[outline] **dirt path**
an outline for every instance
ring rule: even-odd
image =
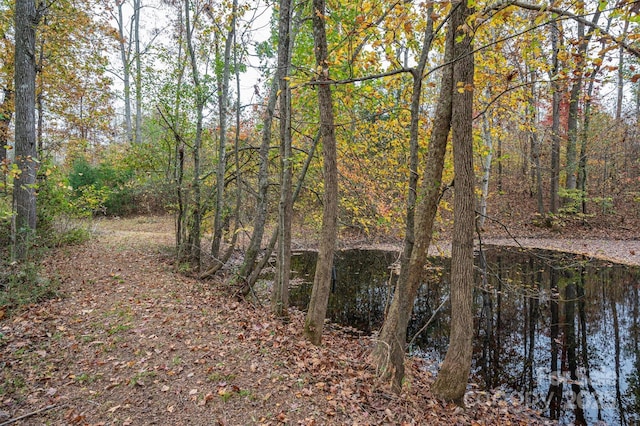
[[[322,349],[307,344],[301,336],[302,317],[294,312],[288,324],[273,318],[266,309],[233,299],[223,283],[196,281],[175,272],[168,247],[173,243],[171,222],[165,219],[143,218],[119,221],[111,220],[98,224],[95,237],[85,245],[63,248],[45,262],[47,272],[61,281],[60,298],[31,307],[13,317],[0,320],[0,423],[27,416],[13,425],[117,425],[372,424],[503,424],[533,424],[537,421],[523,406],[509,402],[475,404],[466,411],[435,401],[430,395],[431,374],[420,370],[421,360],[410,360],[406,391],[397,397],[379,383],[365,361],[372,339],[347,335],[335,329],[327,333]]]
[[[489,238],[484,242],[488,244],[528,248],[539,248],[562,251],[628,265],[640,266],[640,240],[614,240],[592,239],[557,239],[535,238],[518,238],[514,239],[500,238]]]

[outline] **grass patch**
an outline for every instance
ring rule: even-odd
[[[130,330],[133,326],[130,324],[116,324],[108,329],[107,332],[109,336],[111,336],[118,333]]]
[[[25,306],[41,302],[58,296],[59,281],[50,279],[41,275],[38,266],[30,261],[22,264],[15,263],[7,266],[0,274],[0,311],[5,311],[6,314],[10,315],[21,308]]]

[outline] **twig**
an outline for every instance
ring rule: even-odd
[[[445,298],[438,307],[432,314],[428,321],[426,323],[413,337],[409,343],[409,347],[413,344],[416,338],[428,327],[435,317],[436,315],[442,308],[449,298],[449,296],[446,296]]]
[[[2,423],[0,423],[0,426],[5,426],[33,416],[53,409],[59,407],[58,405],[54,404],[55,405],[50,405],[40,409],[23,415],[6,421]]]
[[[488,215],[480,213],[481,212],[476,211],[476,214],[490,220],[495,223],[496,223],[502,227],[509,237],[511,239],[516,243],[519,248],[524,249],[526,249],[525,248],[511,232],[507,226],[499,220]]]

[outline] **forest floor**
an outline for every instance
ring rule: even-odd
[[[433,366],[423,359],[409,359],[404,391],[397,396],[378,380],[365,359],[374,341],[329,325],[321,348],[310,345],[302,338],[302,314],[294,311],[288,323],[275,319],[266,307],[238,300],[222,280],[202,282],[180,273],[172,260],[173,226],[170,217],[141,217],[121,220],[104,220],[96,224],[93,238],[84,244],[60,248],[44,261],[45,272],[60,282],[59,296],[0,320],[0,425],[235,425],[256,424],[349,425],[400,424],[443,425],[548,424],[516,399],[470,391],[466,410],[437,400],[430,394]],[[609,259],[617,252],[626,263],[638,263],[638,240],[623,242],[616,251],[599,243],[567,240],[560,248]],[[520,241],[525,246],[536,242]]]

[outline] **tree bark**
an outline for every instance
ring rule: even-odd
[[[135,91],[136,89],[135,100],[136,113],[135,122],[135,142],[138,144],[142,143],[142,72],[140,42],[140,17],[142,6],[141,0],[133,0],[134,18],[134,35],[135,57],[136,68],[135,83]],[[191,39],[191,35],[187,36]]]
[[[472,52],[472,35],[466,28],[465,21],[472,11],[464,0],[453,14],[452,25],[456,30],[454,57],[459,58],[454,65],[454,80],[457,86],[453,94],[452,113],[452,139],[454,159],[455,184],[454,207],[454,222],[452,238],[451,298],[451,320],[449,346],[437,378],[432,388],[433,394],[442,399],[462,403],[470,371],[473,348],[473,289],[474,285],[473,266],[474,201],[473,138],[472,132],[474,59]]]
[[[537,105],[536,86],[535,79],[536,81],[535,70],[529,70],[527,74],[530,78],[531,90],[528,99],[527,111],[528,135],[530,143],[532,160],[531,176],[532,180],[532,184],[535,188],[538,214],[542,215],[545,211],[544,208],[542,182],[542,171],[540,158],[541,152],[541,143],[537,133],[538,115]]]
[[[214,232],[211,250],[211,255],[216,259],[219,255],[224,222],[225,198],[225,173],[227,162],[226,154],[227,134],[227,115],[231,61],[231,50],[233,43],[235,32],[237,7],[238,1],[234,0],[232,6],[232,17],[229,30],[225,42],[225,47],[223,61],[223,68],[222,75],[218,76],[219,130],[219,138],[218,161],[216,175],[216,205],[214,215]]]
[[[619,122],[622,118],[622,109],[624,97],[624,71],[623,67],[624,63],[624,53],[625,51],[623,46],[620,46],[618,50],[619,57],[618,59],[617,82],[616,86],[617,86],[616,114],[615,118]],[[629,20],[625,18],[624,22],[624,26],[622,34],[620,38],[624,40],[628,31],[629,24]]]
[[[264,113],[262,138],[259,151],[260,163],[258,173],[258,189],[256,206],[254,215],[253,230],[250,242],[244,257],[243,262],[238,275],[238,280],[245,281],[250,276],[260,249],[264,235],[264,230],[267,218],[269,177],[268,173],[269,157],[269,149],[272,132],[271,128],[277,100],[278,83],[280,78],[279,73],[277,69],[271,85],[266,111]],[[250,289],[243,283],[247,290]]]
[[[255,263],[255,265],[247,271],[248,276],[243,288],[243,294],[246,295],[251,291],[257,280],[261,271],[266,265],[274,249],[279,233],[279,225],[276,224],[262,257],[260,261]],[[319,132],[314,139],[305,161],[298,177],[297,184],[292,196],[292,205],[294,205],[302,189],[306,174],[313,158],[314,158],[320,136]]]
[[[271,309],[276,316],[283,317],[288,316],[288,296],[290,275],[291,243],[292,196],[291,192],[292,184],[292,173],[291,128],[290,124],[291,114],[291,94],[288,76],[291,55],[290,44],[290,32],[292,8],[292,0],[280,0],[278,67],[282,72],[279,83],[280,91],[279,107],[280,119],[280,193],[278,221],[278,247],[276,277],[271,298]]]
[[[306,337],[315,345],[320,345],[322,338],[322,332],[331,288],[333,261],[336,241],[337,227],[338,187],[337,152],[334,121],[333,105],[329,74],[328,49],[325,27],[325,0],[313,0],[313,30],[316,61],[317,69],[321,71],[317,77],[318,106],[320,121],[320,136],[323,146],[323,171],[324,179],[323,214],[320,247],[315,271],[314,282],[308,311],[306,316],[304,329]]]
[[[557,214],[559,206],[559,197],[558,193],[559,189],[560,177],[560,103],[561,99],[560,86],[556,79],[559,69],[559,62],[558,58],[559,48],[559,31],[557,22],[553,19],[551,26],[552,59],[551,78],[552,104],[551,157],[550,201],[549,210],[550,214]]]
[[[193,196],[191,221],[188,242],[190,246],[190,259],[195,266],[196,270],[199,271],[201,262],[201,226],[202,216],[201,193],[200,162],[200,154],[202,138],[202,133],[203,111],[206,100],[203,87],[201,85],[195,52],[193,46],[193,27],[191,21],[189,0],[185,0],[185,33],[187,44],[187,49],[191,66],[192,77],[195,90],[196,102],[196,130],[192,147],[193,165],[193,173],[192,186]]]
[[[133,133],[132,120],[131,103],[130,64],[130,43],[126,42],[124,27],[124,23],[123,8],[124,0],[118,0],[117,3],[118,14],[117,18],[118,32],[118,44],[120,52],[120,58],[123,68],[123,87],[125,116],[125,131],[126,139],[129,143],[133,141]]]
[[[404,371],[404,358],[407,336],[407,328],[420,282],[432,236],[433,225],[440,195],[445,153],[451,123],[453,82],[453,65],[445,65],[442,70],[440,90],[430,140],[418,202],[415,211],[416,219],[413,249],[410,254],[409,261],[406,265],[402,265],[392,302],[378,337],[378,342],[371,355],[371,360],[381,377],[386,380],[391,380],[392,386],[396,392],[400,392]],[[446,39],[444,63],[449,63],[453,58],[454,27],[450,23]]]
[[[7,175],[4,171],[6,166],[8,168],[7,148],[9,141],[9,129],[13,114],[14,108],[13,90],[6,86],[3,90],[3,100],[1,105],[0,103],[0,170],[2,170],[2,190],[6,195],[8,192],[7,183]]]
[[[482,159],[482,168],[481,191],[479,205],[479,216],[477,220],[478,228],[483,229],[484,224],[487,213],[487,201],[489,193],[489,183],[493,153],[493,138],[491,134],[491,127],[488,111],[483,114],[482,120],[482,128],[484,145],[488,153]],[[490,86],[487,86],[486,93],[486,99],[491,99],[491,90]]]
[[[14,220],[12,229],[13,251],[13,258],[17,261],[23,261],[27,259],[30,247],[36,228],[36,199],[35,188],[37,163],[36,154],[35,90],[36,73],[35,36],[39,17],[34,0],[17,0],[15,8],[15,67],[14,71],[15,91],[15,160],[21,173],[14,180],[13,200]]]

